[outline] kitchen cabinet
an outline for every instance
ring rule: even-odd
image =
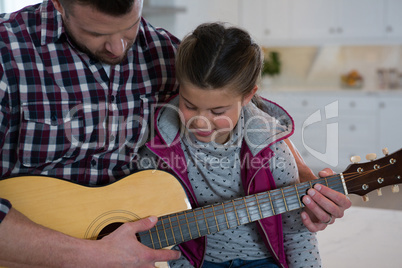
[[[290,20],[289,16],[290,4],[290,0],[283,0],[279,1],[275,0],[239,0],[239,24],[248,30],[252,36],[260,42],[262,38],[267,42],[290,39]]]
[[[218,21],[227,22],[231,24],[238,25],[239,21],[238,1],[228,0],[190,0],[192,1],[184,0],[174,0],[176,6],[180,7],[186,10],[185,12],[181,12],[176,14],[175,19],[175,28],[172,32],[181,39],[189,33],[191,32],[199,25],[206,22],[214,22]]]
[[[369,153],[375,153],[381,158],[383,147],[387,147],[391,153],[402,148],[402,126],[397,119],[402,117],[402,92],[392,93],[370,93],[341,91],[331,92],[267,92],[261,91],[261,96],[276,102],[287,110],[293,118],[295,123],[295,131],[291,139],[300,152],[306,162],[315,173],[327,166],[338,172],[342,172],[350,163],[350,157],[354,155],[361,155],[362,161],[366,161],[364,156]]]
[[[249,31],[261,45],[268,46],[345,44],[356,44],[360,45],[373,44],[388,44],[402,41],[402,17],[400,13],[402,6],[402,0],[340,0],[336,1],[330,0],[283,0],[279,1],[271,0],[239,0],[239,24]]]
[[[337,1],[329,0],[293,0],[291,13],[292,37],[298,39],[308,38],[312,39],[325,38],[340,40],[346,38],[365,38],[380,37],[383,33],[384,0],[341,0]]]
[[[402,110],[401,106],[402,102],[402,98],[382,97],[378,102],[378,129],[380,141],[379,142],[389,149],[390,152],[393,152],[402,148],[402,127],[401,122],[402,114]]]
[[[402,1],[400,0],[386,0],[385,5],[385,25],[384,29],[387,37],[391,39],[394,38],[401,38],[402,36],[402,18],[401,14],[402,8]]]

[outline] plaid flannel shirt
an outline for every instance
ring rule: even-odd
[[[76,48],[65,33],[61,17],[50,0],[44,0],[42,4],[31,6],[17,12],[0,16],[0,178],[23,174],[39,174],[67,179],[86,185],[102,185],[110,183],[133,172],[135,168],[133,161],[138,148],[148,137],[149,124],[156,104],[161,103],[177,92],[178,86],[175,79],[174,60],[179,40],[164,30],[155,28],[142,19],[137,39],[124,62],[111,68],[108,76],[102,63],[90,58]],[[0,200],[0,221],[11,205]]]

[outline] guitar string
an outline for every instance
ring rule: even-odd
[[[367,175],[367,173],[369,173],[377,171],[378,170],[371,170],[366,172],[360,173],[355,172],[344,175],[344,178],[348,181],[350,181],[362,176]],[[339,175],[335,175],[325,178],[319,180],[321,180],[325,179],[327,183],[327,186],[332,187],[334,187],[330,186],[328,180],[335,178],[339,179]],[[181,228],[180,225],[182,224],[178,223],[180,224],[173,226],[173,225],[170,227],[175,228]],[[210,217],[205,217],[205,222],[210,218],[215,218],[216,221],[216,216],[212,216]],[[242,210],[247,209],[246,205],[243,207],[238,208],[238,210]],[[258,212],[253,215],[259,214],[258,218],[261,218],[261,212]],[[240,199],[236,202],[243,201],[248,198],[243,198],[245,199]],[[337,183],[336,181],[334,186],[341,185],[340,184],[342,183]],[[204,215],[205,213],[205,209],[200,208],[200,210],[203,210]],[[228,213],[235,212],[234,209],[233,211],[225,212]],[[238,221],[237,217],[233,222],[237,222]],[[215,227],[219,230],[219,225]],[[275,196],[279,196],[283,194],[278,194]],[[256,201],[259,201],[258,197],[257,199],[256,197]],[[254,196],[249,197],[253,199]],[[246,223],[251,221],[247,220]],[[283,200],[283,197],[279,199]],[[207,207],[208,210],[211,207]],[[211,229],[208,227],[207,225],[207,229]],[[372,181],[371,181],[367,183],[374,182]],[[286,208],[285,211],[289,210]],[[218,211],[220,210],[214,210],[216,211],[214,212]],[[286,207],[286,203],[285,202],[285,207]],[[288,190],[287,188],[285,191]],[[234,225],[237,226],[238,224]],[[389,165],[384,166],[385,167]],[[354,187],[349,188],[350,189]],[[300,188],[300,183],[299,186]],[[294,196],[293,194],[291,195]],[[274,200],[275,201],[278,199]],[[209,213],[208,211],[207,214]],[[251,216],[246,216],[249,217]],[[245,218],[247,217],[242,217]],[[293,193],[293,189],[292,192]]]
[[[241,221],[242,223],[240,224],[237,217],[238,215],[235,210],[233,206],[229,208],[233,209],[232,210],[228,210],[227,209],[226,214],[233,213],[236,215],[236,218],[229,221],[229,225],[233,225],[230,227],[233,227],[250,222],[251,222],[251,220],[247,219],[249,216],[245,216],[241,218],[246,220],[245,222]],[[254,216],[257,216],[257,219],[253,220],[252,221],[265,217],[258,211],[249,211],[250,212],[250,218],[254,218]],[[241,206],[237,209],[241,211],[246,210],[247,212],[247,206],[242,204],[246,198],[242,198],[244,199],[239,199],[234,202],[240,202]],[[272,201],[283,200],[281,191],[279,191],[275,194],[270,195],[276,198]],[[261,199],[256,198],[260,204],[264,204],[272,203],[269,201],[265,202],[260,200],[268,199],[265,196],[268,194],[264,193],[261,193],[256,195],[264,195],[264,197],[265,198],[259,198]],[[286,204],[282,207],[276,203],[277,207],[276,211],[290,211],[286,208]],[[162,243],[167,243],[165,244],[169,245],[169,239],[167,236]],[[225,226],[227,222],[220,224],[220,222],[217,226],[213,226],[217,228],[218,230],[221,225]],[[180,230],[181,223],[177,223],[179,224],[171,227],[172,228],[179,228]],[[207,225],[205,224],[206,228],[203,228],[202,231],[207,231],[209,232]],[[214,216],[210,216],[212,217],[205,217],[205,222],[207,222],[209,218],[214,218]],[[253,199],[254,201],[254,196],[248,197],[249,198],[248,199]],[[289,189],[287,189],[283,192],[289,192]],[[165,218],[161,218],[161,221],[165,220]],[[199,210],[203,210],[203,208],[199,208]],[[309,187],[305,188],[309,190]],[[207,207],[208,210],[211,207]],[[209,212],[208,212],[204,214],[209,214]],[[214,212],[218,211],[220,210],[214,210],[216,211]],[[330,179],[332,178],[328,178],[326,179]],[[280,197],[278,198],[275,197]],[[296,207],[299,208],[301,207]],[[295,209],[290,209],[293,210]]]
[[[164,230],[166,239],[168,240],[168,237],[166,235],[166,229],[164,226],[164,220],[169,219],[170,226],[172,226],[167,229],[171,229],[172,235],[174,232],[174,228],[179,228],[180,232],[182,231],[181,226],[188,226],[191,224],[196,223],[198,226],[198,221],[186,221],[183,225],[178,217],[181,214],[186,214],[186,217],[188,212],[184,211],[184,212],[173,214],[173,216],[161,217],[158,223],[159,225],[163,225],[162,229]],[[270,203],[275,202],[279,200],[283,200],[282,193],[280,193],[276,190],[272,190],[270,196],[269,201],[263,201],[267,199],[267,192],[260,193],[253,196],[253,195],[242,198],[235,200],[235,202],[245,202],[246,199],[254,199],[258,202],[260,206]],[[197,211],[201,211],[205,214],[205,210],[208,209],[213,208],[212,216],[208,216],[204,216],[205,220],[206,221],[211,218],[215,219],[215,222],[217,222],[216,216],[223,215],[215,213],[220,211],[220,209],[216,210],[215,207],[222,205],[220,204],[215,205],[202,208],[198,208]],[[340,176],[335,175],[325,178],[318,179],[321,181],[326,180],[326,186],[333,187],[341,184],[337,182]],[[311,188],[309,181],[304,183],[299,184],[299,189],[296,188],[300,193]],[[226,220],[224,223],[220,224],[220,223],[213,226],[219,229],[219,225],[228,225],[228,228],[233,222],[237,226],[238,219],[237,218],[231,221]],[[236,213],[234,206],[226,206],[227,209],[223,209],[226,214],[232,213]],[[264,217],[260,211],[249,215],[253,216],[257,215],[260,219]],[[294,198],[294,193],[293,187],[289,186],[283,192],[287,192],[291,191]],[[338,179],[333,186],[329,184],[332,184],[330,180],[334,178]],[[283,207],[280,206],[280,204],[276,204],[278,210],[282,211]],[[175,217],[179,220],[171,221],[171,217]],[[156,231],[152,231],[146,235],[153,235]],[[158,241],[158,245],[162,242],[166,243],[165,239],[161,241]],[[346,175],[347,178],[350,178],[354,175]],[[241,211],[245,208],[242,207],[237,208]],[[156,228],[158,228],[158,225],[153,228],[159,233]],[[290,197],[287,193],[284,197]],[[189,228],[189,233],[191,237],[191,231]],[[357,177],[362,174],[352,173],[359,175]],[[190,212],[195,213],[192,209]],[[175,226],[174,223],[179,223]],[[140,238],[145,235],[140,235]],[[206,215],[210,213],[207,211]],[[276,213],[272,214],[276,216]],[[203,228],[201,231],[205,231]],[[183,242],[185,240],[182,238]],[[160,240],[160,237],[157,239]],[[200,230],[198,232],[200,233]],[[155,245],[152,246],[155,247]]]
[[[263,201],[267,199],[266,192],[260,193],[255,195],[261,207],[265,204],[271,203],[283,198],[275,198],[279,195],[276,190],[272,190],[268,201]],[[171,221],[171,229],[178,228],[181,230],[181,226],[188,226],[194,222],[190,221],[186,221],[183,225],[178,218],[179,213],[175,213],[173,217],[175,217],[179,220],[176,220]],[[302,192],[306,191],[311,188],[310,183],[306,183],[299,184],[298,191]],[[226,206],[224,212],[229,213],[233,213],[234,211],[233,206]],[[340,178],[336,174],[335,176],[324,178],[321,178],[320,181],[324,180],[324,179],[328,182],[331,178]],[[222,214],[220,213],[221,209],[215,209],[215,216],[210,216],[213,218]],[[162,216],[157,224],[163,223],[164,218]],[[209,209],[210,207],[199,208],[198,211]],[[277,204],[277,210],[282,208]],[[154,231],[150,233],[145,235],[153,235]],[[253,196],[244,198],[248,199],[253,198]],[[289,193],[289,188],[284,191]],[[181,214],[187,214],[187,212],[181,212]],[[215,227],[219,228],[220,223]],[[153,229],[158,228],[156,225]],[[207,221],[210,217],[206,217]],[[227,225],[226,221],[223,225]],[[143,235],[140,234],[140,236],[145,236]],[[216,205],[211,207],[216,207]],[[232,221],[236,222],[237,220]],[[191,233],[191,230],[188,231]],[[290,185],[290,189],[292,188]],[[230,227],[230,220],[229,225]],[[288,196],[290,195],[285,195]],[[243,200],[245,199],[240,199]],[[260,214],[262,213],[257,213]],[[103,234],[106,235],[108,234]],[[329,183],[328,184],[329,187]]]
[[[271,199],[266,198],[267,192],[265,192],[237,199],[233,202],[250,202],[251,198],[253,203],[257,201],[260,206],[266,205],[279,200],[284,200],[284,198],[294,197],[295,191],[291,185],[283,188],[284,195],[280,189],[270,190]],[[188,226],[191,224],[198,224],[199,221],[186,221],[183,225],[179,218],[180,214],[189,213],[186,211],[174,214],[163,217],[160,217],[159,225],[164,225],[163,221],[169,219],[169,223],[167,229],[163,231],[165,232],[170,229],[173,235],[174,229],[177,228],[181,231],[182,226]],[[220,213],[221,209],[215,209],[215,208],[223,204],[218,204],[211,206],[203,207],[196,209],[196,211],[201,211],[206,215],[212,214],[212,216],[204,216],[202,220],[206,222],[207,220],[212,218],[216,222],[216,216],[219,216],[225,213],[236,213],[234,207],[227,204],[223,212],[224,213]],[[325,180],[326,186],[333,188],[342,184],[338,182],[339,180],[339,175],[337,174],[325,178],[321,178],[314,182],[314,184]],[[362,176],[366,175],[368,173],[378,171],[378,169],[376,170],[366,171],[361,173],[355,172],[344,174],[345,181],[350,181]],[[305,182],[298,185],[297,190],[298,194],[308,190],[312,186],[310,182]],[[218,223],[218,225],[212,225],[208,229],[214,227],[218,229],[222,225],[226,230],[225,226],[229,223],[229,227],[234,222],[236,227],[238,220],[237,218],[227,222],[227,220],[223,223]],[[253,210],[250,215],[242,218],[250,217],[251,218],[258,217],[258,219],[263,218],[260,211],[253,212]],[[277,211],[287,211],[286,207],[275,203]],[[152,231],[150,233],[146,234],[140,234],[140,239],[145,236],[152,235],[156,232]],[[245,204],[243,208],[241,205],[237,209],[241,211],[247,209]],[[205,213],[205,210],[208,210],[212,208],[214,209],[211,213],[209,210]],[[178,220],[171,220],[171,217],[176,217]],[[330,181],[334,179],[336,179],[335,184]],[[198,230],[198,232],[204,231],[206,229],[201,229],[203,230]],[[195,209],[190,211],[195,214]],[[255,207],[255,204],[249,204],[254,207]],[[165,240],[160,241],[167,243]],[[382,169],[390,164],[382,167]],[[155,227],[151,229],[152,230],[156,229]],[[164,236],[168,239],[167,235]],[[164,226],[161,228],[165,228]],[[189,229],[189,233],[191,232]]]

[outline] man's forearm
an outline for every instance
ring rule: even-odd
[[[91,242],[71,237],[36,224],[16,210],[12,208],[0,225],[0,266],[15,267],[62,267],[71,266],[75,263],[83,261],[80,257],[82,257],[85,244]],[[91,254],[90,251],[84,254]]]
[[[307,166],[302,157],[298,151],[296,147],[295,149],[293,143],[288,139],[283,140],[285,141],[292,153],[295,159],[298,169],[299,176],[300,180],[300,182],[303,182],[315,179],[317,178],[309,167]]]

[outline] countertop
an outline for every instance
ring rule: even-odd
[[[336,220],[336,223],[327,227],[327,229],[318,233],[318,237],[322,261],[324,268],[357,268],[355,267],[374,268],[380,267],[389,268],[398,268],[402,267],[402,259],[400,258],[402,242],[402,210],[381,209],[353,206],[346,211],[344,217]]]

